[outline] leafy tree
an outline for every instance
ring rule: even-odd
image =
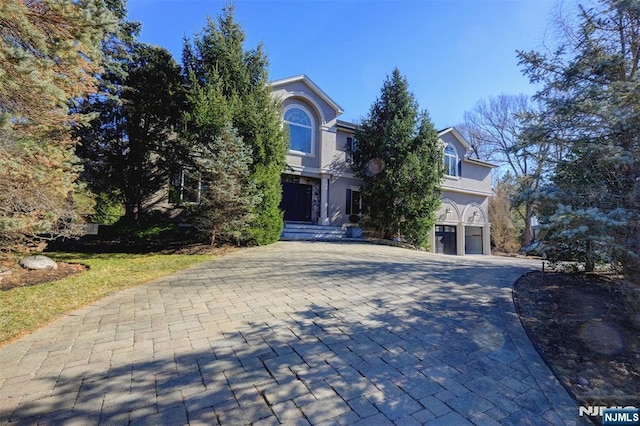
[[[442,147],[438,140],[438,135],[426,111],[421,112],[413,94],[409,92],[408,83],[396,68],[383,84],[380,96],[372,106],[368,115],[356,129],[357,147],[349,153],[355,173],[364,180],[363,199],[367,209],[365,221],[389,238],[395,235],[405,237],[414,244],[424,247],[428,246],[430,233],[435,221],[435,214],[440,202],[440,185],[444,172]]]
[[[21,249],[27,241],[72,234],[78,229],[74,225],[83,189],[77,182],[79,170],[74,152],[75,140],[71,135],[72,127],[85,121],[86,117],[79,113],[69,114],[69,106],[72,102],[93,92],[96,86],[95,73],[100,70],[102,62],[101,42],[115,26],[115,19],[108,5],[99,1],[60,2],[51,0],[29,1],[7,0],[0,3],[0,246]]]
[[[545,222],[556,242],[561,241],[569,247],[582,253],[587,269],[591,269],[600,249],[605,246],[609,254],[620,261],[627,280],[637,283],[640,279],[640,107],[640,79],[638,73],[640,62],[640,1],[600,0],[591,8],[580,7],[576,28],[566,36],[555,51],[547,53],[531,52],[519,52],[520,60],[532,82],[540,84],[542,88],[536,95],[544,107],[537,116],[536,125],[531,127],[531,133],[566,148],[567,154],[557,162],[552,183],[541,191],[540,197],[545,209]]]
[[[279,103],[272,99],[267,83],[268,73],[268,63],[261,44],[252,50],[244,50],[245,35],[240,26],[233,18],[233,7],[226,7],[217,22],[209,19],[207,27],[192,42],[185,40],[183,55],[183,66],[193,92],[214,85],[221,95],[220,109],[226,109],[227,113],[211,113],[208,128],[218,135],[229,122],[251,151],[250,175],[261,202],[253,207],[252,221],[246,229],[244,238],[251,243],[266,244],[278,241],[283,225],[282,213],[279,208],[281,197],[281,174],[284,169],[287,149],[286,133],[281,124],[281,111]],[[187,116],[186,126],[187,134],[196,134],[202,131],[202,125],[195,123]]]
[[[118,193],[109,193],[103,192],[95,196],[95,205],[93,209],[93,213],[91,215],[91,222],[101,224],[112,225],[118,222],[124,214],[124,209],[122,203],[118,200],[122,199]]]

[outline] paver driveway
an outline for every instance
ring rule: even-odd
[[[121,424],[245,424],[454,424],[576,424],[578,408],[550,373],[528,341],[515,314],[511,300],[511,284],[534,264],[510,259],[441,256],[390,247],[355,244],[306,243],[287,242],[235,253],[149,284],[112,295],[0,350],[0,423]]]

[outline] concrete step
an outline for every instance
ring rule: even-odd
[[[339,240],[345,238],[345,232],[341,227],[294,223],[285,223],[285,225],[280,240],[306,240],[310,241],[315,240]]]

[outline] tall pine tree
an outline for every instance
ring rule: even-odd
[[[444,173],[442,148],[438,140],[438,135],[426,111],[421,112],[413,94],[409,90],[407,81],[396,68],[383,84],[380,96],[372,106],[368,115],[358,127],[355,135],[357,146],[351,153],[352,165],[357,175],[367,182],[363,188],[363,201],[367,207],[365,222],[382,232],[388,238],[403,236],[417,246],[428,247],[431,229],[435,223],[435,215],[440,203],[440,184]]]
[[[178,123],[184,104],[183,81],[180,68],[166,49],[141,43],[135,40],[140,28],[139,23],[126,21],[125,0],[109,0],[110,7],[118,18],[118,27],[102,45],[105,61],[104,70],[99,76],[99,92],[83,101],[80,111],[91,113],[94,117],[88,126],[79,129],[78,134],[82,142],[76,151],[84,162],[83,178],[97,197],[99,211],[113,204],[124,206],[124,221],[137,224],[160,190],[165,188],[175,167],[179,168],[180,160],[183,156],[176,135]]]
[[[114,29],[116,20],[105,1],[3,0],[0,4],[0,247],[23,248],[25,241],[72,234],[80,229],[72,225],[77,215],[81,189],[77,181],[79,170],[74,151],[76,142],[71,133],[71,128],[87,120],[82,114],[69,114],[69,105],[77,99],[93,93],[96,87],[95,73],[99,71],[103,62],[101,43],[108,33]]]
[[[545,138],[568,152],[556,164],[551,184],[540,192],[541,218],[554,244],[564,244],[584,261],[587,269],[593,269],[597,260],[621,262],[626,279],[636,284],[640,283],[640,54],[640,1],[599,0],[591,8],[579,7],[577,25],[560,41],[557,50],[548,53],[524,52],[519,54],[527,76],[542,87],[536,96],[544,106],[530,132],[536,138]]]
[[[24,124],[47,131],[53,127],[68,128],[68,123],[82,119],[79,115],[72,119],[68,116],[70,100],[95,92],[95,73],[99,71],[102,65],[101,43],[107,34],[115,29],[116,19],[105,1],[3,0],[0,4],[0,120],[3,114],[8,114]]]
[[[280,177],[285,165],[287,146],[286,134],[281,124],[280,104],[272,99],[267,85],[268,73],[268,62],[261,45],[251,50],[244,50],[245,34],[233,16],[233,7],[227,7],[216,21],[209,19],[207,27],[192,42],[185,40],[183,55],[184,69],[193,92],[212,86],[222,94],[219,114],[212,110],[207,127],[195,122],[187,116],[185,126],[187,135],[196,135],[205,131],[214,131],[214,135],[221,136],[222,129],[228,124],[237,130],[238,135],[251,151],[250,178],[261,201],[253,207],[251,223],[245,229],[244,241],[248,243],[266,244],[278,241],[283,225],[282,214],[279,208],[281,197]]]

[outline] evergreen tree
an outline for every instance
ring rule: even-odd
[[[102,47],[106,59],[104,70],[100,77],[99,93],[85,100],[81,107],[83,111],[92,113],[95,117],[88,126],[79,130],[78,134],[82,142],[78,152],[85,165],[83,177],[97,195],[98,211],[117,203],[124,206],[124,221],[138,223],[141,215],[161,189],[166,186],[170,176],[180,165],[181,154],[179,142],[175,136],[177,124],[184,105],[183,81],[180,68],[165,49],[136,42],[136,36],[139,31],[139,24],[125,20],[126,12],[123,1],[111,0],[119,20],[118,31],[111,34]]]
[[[244,239],[249,243],[266,244],[278,241],[283,225],[282,214],[279,208],[281,197],[281,174],[284,168],[287,149],[286,133],[281,124],[280,104],[272,99],[267,83],[268,73],[268,63],[261,44],[252,50],[244,51],[245,34],[233,17],[233,6],[224,9],[217,22],[210,19],[206,28],[191,42],[186,40],[183,52],[184,70],[193,92],[214,86],[221,96],[218,112],[212,110],[209,116],[210,121],[206,126],[194,122],[192,117],[187,116],[185,128],[188,135],[196,135],[206,131],[220,136],[223,128],[230,123],[251,151],[250,176],[261,202],[253,207],[251,224],[244,230]]]
[[[95,74],[102,64],[101,42],[115,26],[116,19],[104,1],[69,1],[39,0],[29,1],[7,0],[0,3],[0,247],[23,248],[26,241],[73,234],[80,230],[73,225],[79,210],[88,211],[79,205],[83,188],[77,182],[79,170],[74,152],[76,142],[71,133],[72,127],[86,121],[86,117],[79,113],[69,114],[69,104],[95,91],[96,83]]]
[[[531,133],[566,148],[567,152],[556,164],[552,185],[548,185],[540,194],[542,219],[554,244],[564,243],[572,251],[580,253],[588,269],[593,269],[594,260],[612,258],[621,262],[627,280],[637,283],[640,279],[640,78],[640,1],[600,0],[590,9],[580,8],[577,26],[561,43],[557,50],[549,54],[534,52],[520,53],[520,59],[532,81],[543,86],[536,96],[544,106]]]
[[[81,178],[97,196],[97,210],[101,211],[107,206],[125,205],[125,200],[122,189],[125,180],[122,175],[128,149],[128,140],[123,98],[125,93],[128,68],[132,65],[137,44],[136,38],[140,30],[140,23],[126,21],[126,0],[108,0],[108,4],[117,20],[117,26],[102,43],[101,48],[104,60],[102,70],[97,76],[97,92],[84,98],[76,107],[76,111],[91,117],[91,121],[85,126],[78,128],[75,133],[81,142],[76,149],[76,153],[81,159],[84,167]]]
[[[95,73],[100,70],[102,63],[101,44],[106,34],[113,30],[116,22],[112,12],[106,4],[102,1],[12,0],[5,0],[0,3],[0,114],[8,114],[12,117],[32,127],[44,126],[44,131],[59,127],[68,128],[70,121],[82,119],[78,115],[72,119],[68,117],[69,100],[85,96],[95,90]]]
[[[135,48],[132,61],[127,68],[128,75],[125,81],[125,90],[122,96],[125,123],[126,143],[121,152],[120,162],[110,165],[112,171],[113,183],[122,195],[125,207],[125,218],[137,221],[147,205],[159,191],[165,187],[171,175],[177,171],[181,163],[180,159],[183,155],[182,146],[176,135],[176,129],[185,101],[180,67],[176,64],[169,52],[162,48],[139,44]]]
[[[218,134],[209,136],[209,142],[199,144],[200,151],[195,158],[195,162],[201,172],[200,176],[203,187],[201,202],[194,207],[195,226],[200,236],[211,244],[220,243],[229,243],[240,244],[245,236],[243,231],[252,221],[253,211],[259,200],[250,180],[249,166],[251,162],[250,151],[238,135],[236,130],[229,124],[223,126]]]
[[[21,251],[29,247],[40,249],[45,247],[42,243],[52,237],[77,235],[81,231],[75,223],[78,213],[77,196],[81,189],[76,181],[79,171],[72,145],[68,144],[53,143],[50,139],[40,139],[38,135],[28,136],[9,128],[0,130],[0,249]]]
[[[435,223],[435,215],[440,202],[440,184],[444,173],[442,148],[438,140],[438,135],[426,112],[421,113],[413,94],[409,92],[407,81],[396,68],[383,84],[380,96],[372,106],[368,115],[356,130],[357,147],[350,153],[353,169],[366,183],[363,188],[363,200],[367,208],[364,222],[384,233],[385,237],[403,236],[417,246],[428,247],[430,231]]]
[[[177,173],[180,161],[176,161],[184,155],[183,146],[176,136],[176,128],[185,102],[180,69],[169,52],[162,48],[140,44],[135,47],[132,63],[127,67],[128,76],[125,81],[125,90],[122,97],[125,123],[126,143],[123,150],[119,152],[121,160],[109,165],[113,176],[118,176],[116,168],[120,168],[120,176],[114,182],[123,197],[125,208],[125,218],[138,222],[146,206],[168,182],[171,175]]]

